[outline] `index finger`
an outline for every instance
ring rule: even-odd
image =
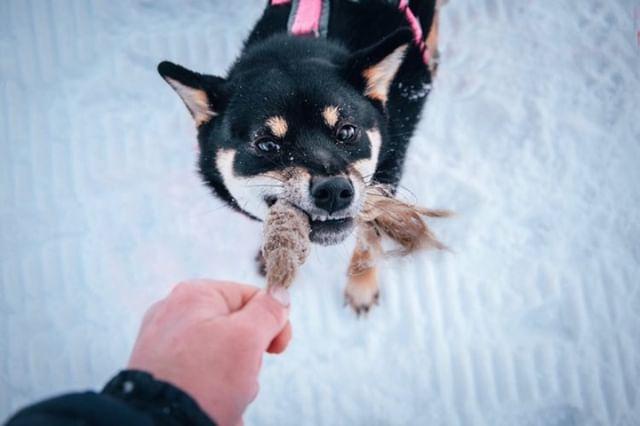
[[[187,281],[176,287],[168,298],[178,299],[189,304],[191,310],[201,308],[205,311],[209,311],[214,305],[219,314],[230,314],[241,309],[260,289],[254,286],[226,281],[221,281],[205,279],[196,279]],[[183,290],[181,295],[179,287]],[[175,294],[177,290],[179,294]]]

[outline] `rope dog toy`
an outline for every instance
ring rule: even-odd
[[[267,287],[280,286],[288,288],[295,278],[298,269],[304,262],[308,256],[310,245],[310,226],[307,216],[300,210],[284,200],[278,200],[270,209],[264,224],[264,239],[262,250],[266,269]]]
[[[398,249],[386,252],[385,256],[406,256],[423,249],[446,249],[446,246],[439,242],[425,222],[424,217],[440,218],[450,216],[451,212],[444,210],[433,210],[399,200],[385,186],[371,186],[367,190],[363,208],[357,220],[357,225],[361,231],[373,231],[379,237],[387,237],[397,244]],[[306,260],[310,247],[310,227],[307,215],[298,208],[283,200],[279,200],[271,207],[264,224],[264,239],[262,250],[266,269],[267,287],[280,286],[287,288],[292,284],[299,268]]]

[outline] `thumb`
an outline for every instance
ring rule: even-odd
[[[234,313],[235,320],[246,324],[250,324],[252,329],[256,331],[260,344],[266,348],[270,343],[282,330],[288,321],[289,307],[289,295],[286,289],[282,287],[274,287],[267,292],[263,291],[258,292],[239,310]]]

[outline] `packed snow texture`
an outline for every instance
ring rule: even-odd
[[[640,425],[640,92],[639,3],[630,0],[572,1],[452,0],[441,16],[441,68],[410,151],[400,195],[430,207],[454,209],[456,218],[430,222],[452,252],[432,252],[384,264],[381,304],[364,320],[343,306],[342,285],[353,240],[339,247],[315,248],[292,290],[294,340],[285,355],[267,357],[262,371],[262,392],[246,414],[246,424],[391,425]],[[265,1],[189,1],[7,0],[0,2],[0,418],[34,400],[60,392],[99,387],[125,363],[145,307],[168,292],[174,283],[189,277],[216,277],[262,285],[253,260],[260,244],[261,226],[222,206],[195,176],[195,127],[182,103],[155,71],[156,64],[166,58],[196,70],[222,74],[232,62]]]

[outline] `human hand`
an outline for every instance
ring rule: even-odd
[[[280,353],[285,350],[291,338],[291,327],[288,321],[288,293],[284,288],[277,288],[270,295],[253,286],[207,280],[195,280],[178,284],[166,298],[153,305],[146,313],[127,368],[146,371],[154,375],[157,379],[166,381],[182,389],[195,399],[203,410],[221,426],[241,424],[243,411],[255,398],[259,389],[258,378],[263,352]]]

